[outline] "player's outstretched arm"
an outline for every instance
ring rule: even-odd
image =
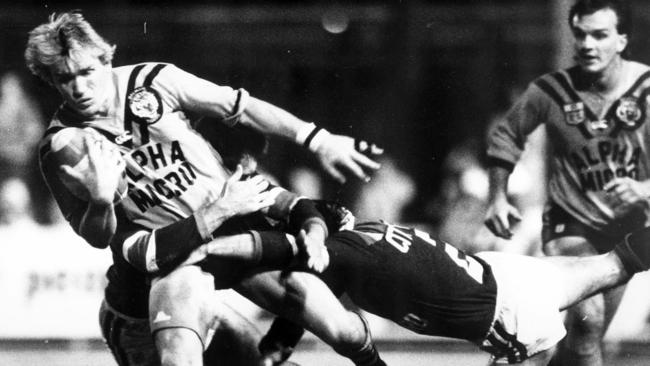
[[[197,263],[209,257],[236,259],[267,269],[284,269],[295,263],[318,272],[323,272],[329,263],[329,255],[324,243],[328,232],[323,220],[319,219],[320,213],[312,214],[309,205],[313,206],[310,200],[301,199],[302,203],[294,210],[291,216],[301,218],[297,237],[280,231],[259,231],[253,230],[235,235],[218,236],[194,250],[182,264],[192,264]],[[291,223],[288,228],[291,232]]]
[[[332,134],[310,123],[303,121],[292,114],[278,107],[254,97],[250,97],[241,119],[241,123],[248,125],[264,133],[283,137],[291,139],[304,146],[315,153],[324,169],[335,179],[343,184],[346,180],[346,176],[351,175],[365,181],[369,180],[368,172],[379,169],[380,165],[366,155],[374,156],[382,154],[383,150],[375,145],[346,136]]]
[[[184,71],[172,65],[167,65],[157,78],[157,83],[167,79],[165,92],[174,96],[170,100],[177,100],[181,109],[186,109],[204,115],[218,118],[228,125],[240,123],[253,128],[261,133],[286,138],[306,147],[315,153],[324,169],[335,179],[344,183],[347,175],[351,175],[363,180],[369,180],[368,172],[379,169],[379,164],[368,157],[381,154],[383,150],[372,144],[345,136],[332,134],[300,119],[286,110],[251,96],[243,89],[235,90],[226,86],[221,86]]]
[[[150,231],[143,228],[136,228],[119,234],[112,244],[118,253],[122,253],[125,259],[137,269],[149,273],[165,273],[171,271],[185,261],[191,253],[202,245],[213,240],[212,234],[223,222],[232,217],[258,211],[275,203],[272,194],[267,191],[268,183],[260,177],[242,180],[242,167],[238,166],[236,171],[227,181],[219,198],[206,204],[189,217],[160,228]],[[246,238],[236,244],[246,243]]]

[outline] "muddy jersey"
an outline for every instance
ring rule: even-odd
[[[89,119],[82,118],[63,105],[56,113],[40,146],[41,168],[51,190],[65,217],[76,231],[87,204],[69,193],[56,174],[56,167],[48,160],[50,137],[63,127],[93,127],[118,145],[127,163],[128,193],[116,210],[118,217],[118,231],[139,228],[151,230],[170,224],[188,216],[209,200],[218,197],[229,172],[223,165],[221,157],[193,128],[197,116],[205,112],[231,125],[237,123],[246,105],[248,94],[245,90],[235,90],[229,87],[217,86],[186,72],[170,64],[160,63],[145,63],[112,69],[112,96],[108,115]],[[124,288],[106,290],[118,292],[131,289],[138,308],[146,309],[146,297],[134,295],[148,293],[145,277],[125,262],[120,253],[114,253],[114,265],[109,271],[109,282],[124,284]],[[210,110],[200,110],[209,104]],[[204,95],[207,90],[211,95]]]
[[[650,91],[650,72],[648,66],[627,61],[622,79],[625,84],[620,95],[607,110],[593,100],[595,94],[586,92],[576,87],[578,67],[559,71],[544,75],[533,82],[503,120],[498,122],[488,137],[488,157],[513,165],[517,162],[523,150],[527,135],[540,125],[545,125],[549,144],[549,199],[584,224],[598,230],[604,230],[610,225],[633,218],[646,222],[647,205],[640,205],[624,211],[616,208],[617,202],[602,188],[615,177],[628,177],[640,181],[649,179],[648,142],[650,128],[648,98]]]
[[[409,329],[422,334],[458,338],[475,341],[483,339],[487,334],[494,318],[497,287],[490,267],[481,259],[467,254],[444,242],[432,239],[428,234],[415,229],[378,222],[359,223],[352,231],[343,231],[332,234],[326,242],[330,255],[330,265],[323,275],[324,280],[338,296],[344,292],[362,309],[393,321]]]

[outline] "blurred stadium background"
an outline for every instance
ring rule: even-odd
[[[113,365],[112,359],[101,343],[96,317],[111,253],[92,249],[75,236],[56,210],[37,170],[35,144],[60,100],[48,87],[28,74],[21,60],[27,32],[53,12],[79,8],[103,36],[118,46],[114,65],[151,61],[166,61],[218,83],[246,89],[252,94],[333,131],[373,140],[387,149],[382,169],[367,186],[352,181],[340,187],[324,176],[313,160],[285,141],[273,141],[263,169],[280,183],[309,196],[335,198],[354,209],[361,216],[417,225],[469,251],[490,249],[539,254],[540,207],[544,197],[544,148],[538,136],[511,183],[511,193],[526,215],[512,242],[501,242],[481,228],[488,182],[482,161],[485,129],[507,109],[513,99],[533,77],[572,62],[565,16],[570,2],[561,0],[335,1],[230,1],[104,0],[100,1],[44,1],[0,2],[0,249],[0,365]],[[447,365],[483,365],[487,358],[467,343],[420,337],[372,317],[373,334],[392,365],[442,364]],[[610,361],[618,365],[644,365],[650,363],[650,291],[650,277],[646,275],[636,277],[606,338]],[[634,59],[650,63],[650,2],[631,1],[636,8],[631,48]],[[300,345],[295,360],[306,365],[348,364],[311,336]],[[225,295],[259,320],[262,327],[268,324],[265,313],[231,293]]]

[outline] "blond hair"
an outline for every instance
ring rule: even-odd
[[[73,11],[50,15],[48,22],[38,26],[30,32],[25,52],[26,65],[34,75],[51,84],[52,80],[50,70],[51,66],[75,57],[79,52],[92,52],[104,64],[111,63],[116,46],[109,45],[105,39],[100,36],[78,11]]]

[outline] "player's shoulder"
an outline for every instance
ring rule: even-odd
[[[636,61],[626,61],[626,63],[632,72],[640,76],[641,75],[647,73],[650,69],[650,65]]]
[[[630,76],[627,80],[630,80],[633,86],[636,85],[643,89],[646,89],[650,87],[650,66],[646,65],[646,64],[634,61],[626,61],[626,69]]]
[[[118,80],[123,79],[127,79],[131,77],[145,77],[152,72],[158,73],[164,69],[167,70],[171,70],[178,69],[174,64],[166,62],[161,62],[150,61],[114,67],[113,67],[112,71],[115,76]]]
[[[523,99],[533,104],[547,103],[552,100],[557,101],[558,99],[562,100],[567,98],[567,95],[571,95],[576,91],[573,83],[571,74],[574,72],[573,68],[567,68],[565,69],[560,69],[545,73],[537,77],[531,81],[522,96]]]
[[[573,88],[572,75],[575,71],[575,67],[554,70],[540,75],[530,82],[530,86],[539,88],[544,89],[544,85],[560,85],[565,88]]]

